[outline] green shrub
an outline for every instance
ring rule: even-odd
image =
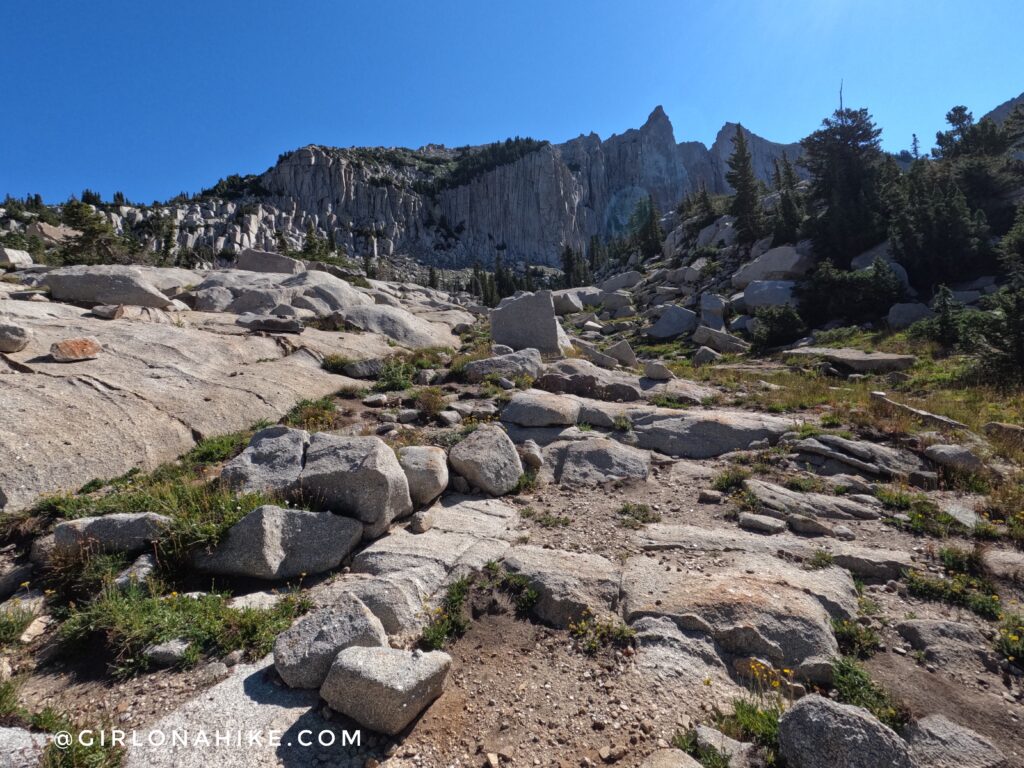
[[[849,323],[854,324],[876,319],[886,314],[889,308],[902,297],[904,289],[892,266],[879,256],[867,270],[847,271],[838,269],[829,261],[824,261],[803,281],[798,285],[796,293],[800,300],[801,314],[813,328],[836,318],[843,318]]]
[[[784,345],[794,341],[806,333],[807,327],[801,316],[792,305],[785,305],[757,308],[754,313],[755,322],[751,336],[753,352],[759,353],[771,348]]]
[[[353,361],[349,357],[337,354],[329,354],[324,356],[321,367],[330,373],[341,375],[345,374],[343,369]]]
[[[853,658],[843,657],[833,663],[833,686],[840,702],[864,708],[889,727],[897,730],[909,720],[909,714],[905,707],[895,701],[887,691],[873,681],[865,670]]]
[[[438,387],[425,387],[416,391],[413,396],[414,403],[416,408],[421,411],[426,418],[430,419],[435,417],[446,407],[446,403],[443,391]]]
[[[415,366],[396,355],[384,361],[379,375],[373,387],[374,390],[380,392],[399,391],[407,389],[413,386],[413,377],[416,372]]]
[[[878,634],[872,629],[861,624],[855,620],[842,620],[832,619],[832,629],[838,643],[840,651],[846,655],[858,658],[867,658],[874,654],[881,646],[881,640]]]
[[[326,431],[335,428],[339,416],[336,405],[332,398],[328,396],[316,400],[304,399],[298,402],[284,418],[285,425],[309,431]]]
[[[713,489],[725,493],[731,493],[742,488],[745,480],[750,477],[750,472],[745,469],[737,467],[729,467],[714,478],[712,482]]]
[[[1005,614],[995,642],[997,651],[1010,662],[1019,667],[1024,667],[1024,616],[1017,614]]]
[[[577,621],[569,623],[568,629],[569,633],[579,648],[589,655],[593,655],[603,648],[608,647],[624,648],[632,645],[636,634],[635,630],[617,621],[597,619],[588,609]]]
[[[421,645],[428,650],[438,650],[444,647],[452,640],[463,635],[469,627],[469,620],[467,616],[466,601],[472,586],[469,579],[462,578],[449,585],[444,598],[434,613],[432,620],[424,630],[421,639]]]

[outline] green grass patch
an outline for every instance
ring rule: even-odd
[[[430,623],[423,631],[420,643],[426,650],[439,650],[455,639],[462,636],[469,627],[469,619],[467,615],[466,601],[472,586],[470,579],[463,578],[454,582],[449,586],[443,599],[435,611]]]
[[[647,524],[660,522],[661,518],[661,514],[651,509],[647,504],[627,502],[622,505],[618,510],[620,517],[620,525],[627,528],[634,529],[638,529]]]
[[[519,615],[527,615],[539,599],[540,594],[531,584],[528,578],[522,574],[506,572],[497,562],[491,561],[484,566],[482,588],[488,590],[501,592],[510,597]]]
[[[284,418],[283,423],[288,426],[313,432],[318,431],[325,431],[335,428],[339,415],[336,405],[332,397],[328,396],[316,400],[304,399],[298,402]]]
[[[834,562],[832,554],[825,550],[818,549],[811,556],[804,561],[804,566],[809,570],[820,570],[832,566]]]
[[[903,513],[908,519],[887,518],[884,522],[902,530],[907,530],[916,534],[933,536],[939,538],[946,538],[951,535],[967,535],[969,530],[949,514],[941,511],[935,503],[923,494],[911,493],[898,489],[882,487],[875,490],[875,495],[886,509]]]
[[[704,768],[730,768],[730,757],[720,752],[713,747],[698,744],[696,733],[693,729],[676,733],[671,742],[672,746],[681,750],[694,759]]]
[[[675,396],[666,394],[656,394],[649,399],[649,404],[659,407],[673,409],[686,409],[690,408],[692,404],[687,401],[682,400]]]
[[[712,484],[712,489],[725,493],[731,493],[742,488],[744,481],[751,476],[750,471],[739,467],[729,467],[714,478]]]
[[[832,628],[841,652],[846,655],[862,659],[868,658],[881,648],[881,640],[878,634],[872,629],[861,624],[857,620],[832,619]]]
[[[552,528],[567,527],[571,522],[568,517],[538,512],[530,507],[526,507],[520,510],[520,517],[530,520],[545,528]]]
[[[35,617],[35,612],[17,603],[17,598],[13,598],[0,612],[0,648],[16,645],[21,635]]]
[[[58,633],[60,640],[69,644],[99,642],[107,653],[109,670],[117,677],[124,678],[146,670],[150,664],[144,653],[147,646],[177,638],[188,639],[192,650],[189,660],[194,662],[202,655],[223,655],[235,650],[244,650],[248,658],[259,658],[271,651],[275,637],[310,607],[304,599],[286,595],[273,609],[228,608],[226,595],[208,594],[193,598],[172,593],[165,597],[154,596],[143,585],[134,585],[124,590],[106,589],[84,607],[72,606]]]
[[[985,578],[962,573],[954,573],[948,578],[937,577],[909,570],[904,573],[909,594],[922,599],[937,601],[966,608],[985,619],[998,619],[1002,612],[1001,602],[992,584]]]
[[[717,728],[727,736],[742,742],[753,742],[761,748],[764,768],[774,768],[781,764],[778,757],[779,747],[779,720],[784,710],[781,697],[762,694],[761,696],[733,700],[733,714],[718,716],[716,724]]]
[[[833,686],[840,702],[864,708],[889,727],[898,731],[909,719],[909,713],[903,705],[895,701],[887,691],[872,680],[867,672],[856,660],[849,657],[843,657],[833,663]]]

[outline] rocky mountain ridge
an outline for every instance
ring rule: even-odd
[[[672,211],[683,197],[703,185],[716,194],[730,191],[724,175],[736,124],[726,123],[709,149],[699,142],[677,143],[672,123],[659,105],[642,127],[603,139],[592,133],[558,144],[518,139],[484,147],[450,149],[434,145],[415,150],[387,148],[333,148],[311,145],[283,154],[275,165],[259,176],[239,178],[234,188],[220,185],[193,199],[151,209],[123,206],[105,212],[117,232],[129,230],[157,214],[172,219],[176,248],[236,253],[248,247],[275,249],[280,233],[291,245],[300,245],[310,224],[354,257],[410,256],[422,262],[450,268],[493,263],[499,253],[505,262],[556,265],[566,244],[583,251],[592,236],[611,237],[623,232],[638,202],[650,196],[663,213]],[[747,131],[757,175],[770,180],[774,161],[786,152],[791,159],[800,155],[799,145],[773,143]],[[494,159],[481,163],[480,156],[496,147]]]

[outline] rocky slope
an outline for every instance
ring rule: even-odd
[[[775,753],[790,766],[1023,766],[1024,673],[1017,653],[1024,561],[1007,520],[988,514],[1020,483],[1021,427],[980,428],[912,404],[934,360],[805,344],[779,360],[748,357],[738,312],[804,269],[805,245],[735,253],[728,216],[694,237],[718,248],[719,269],[663,260],[584,288],[514,296],[489,313],[462,298],[416,286],[373,281],[363,288],[278,254],[243,251],[237,268],[211,271],[121,267],[17,268],[0,283],[0,392],[10,417],[0,429],[0,482],[7,516],[0,562],[4,634],[0,680],[16,674],[18,703],[30,714],[50,705],[81,723],[113,723],[138,736],[119,757],[124,766],[413,766],[696,766],[687,752],[732,765],[763,766]],[[0,730],[0,747],[39,763],[45,722],[13,712]],[[149,741],[148,733],[258,731],[262,740],[185,749]],[[93,613],[87,659],[69,643],[77,612],[100,602],[145,639],[103,629],[109,613]],[[233,449],[175,465],[174,457],[225,432],[251,428]],[[237,510],[214,538],[200,536],[212,520],[202,494],[226,494]],[[779,719],[778,733],[754,732],[730,717],[746,702]],[[248,629],[211,642],[202,632],[225,615]],[[270,625],[256,623],[298,600],[306,613]],[[167,482],[197,491],[182,502],[168,503]],[[167,620],[204,606],[203,621]]]

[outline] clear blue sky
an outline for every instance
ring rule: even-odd
[[[847,106],[869,106],[883,130],[886,148],[907,148],[915,130],[928,148],[949,106],[966,103],[978,116],[1024,90],[1024,4],[1019,0],[729,0],[647,2],[643,0],[455,1],[179,0],[172,2],[84,0],[7,0],[0,22],[0,194],[38,192],[53,202],[89,186],[107,197],[119,189],[135,200],[165,199],[181,191],[195,191],[230,173],[262,172],[280,152],[307,144],[419,146],[430,141],[454,145],[488,142],[515,134],[559,141],[594,130],[603,137],[641,124],[656,104],[664,105],[679,139],[711,142],[723,121],[740,121],[765,138],[790,142],[808,134],[836,105],[840,79],[844,80]]]

